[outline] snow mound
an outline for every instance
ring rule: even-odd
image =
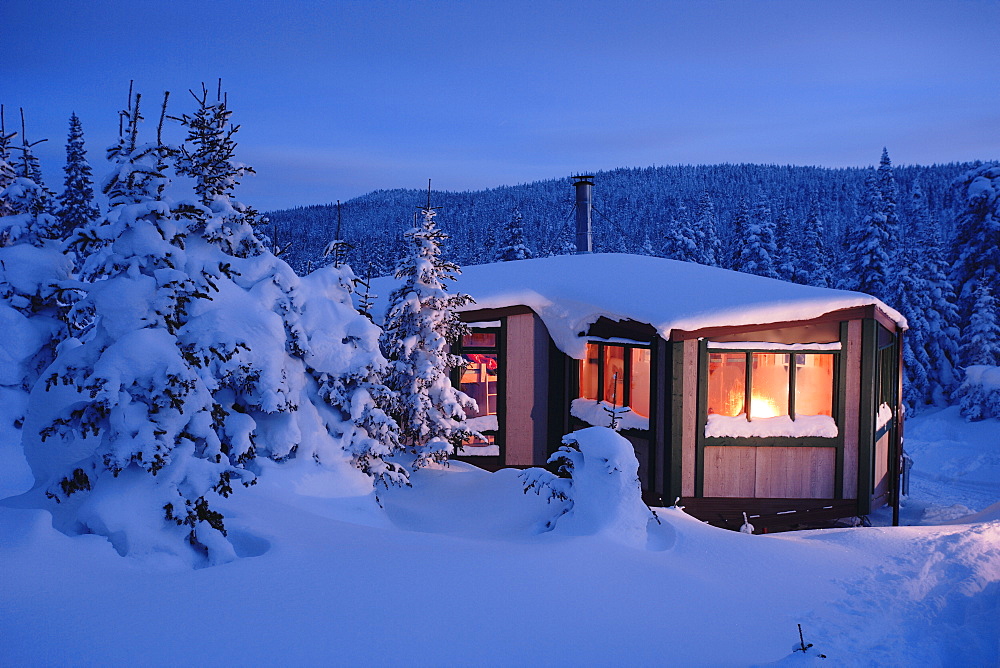
[[[567,535],[597,535],[634,547],[647,547],[650,543],[648,528],[651,521],[657,521],[649,508],[643,503],[638,475],[638,464],[631,442],[609,428],[591,427],[571,433],[563,438],[564,445],[550,457],[550,462],[558,463],[560,473],[568,474],[570,478],[561,478],[543,469],[529,469],[522,474],[526,491],[533,490],[539,494],[547,491],[552,500],[559,502],[558,514],[546,523],[546,528]]]

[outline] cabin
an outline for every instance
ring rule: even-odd
[[[900,314],[870,295],[806,286],[695,264],[647,256],[585,253],[466,267],[452,288],[475,298],[460,314],[471,330],[454,349],[466,362],[453,379],[480,407],[471,420],[485,438],[466,443],[459,458],[487,468],[544,466],[566,433],[588,425],[615,426],[635,447],[644,495],[652,505],[680,503],[693,516],[721,527],[740,528],[744,512],[758,531],[811,526],[839,519],[861,518],[888,504],[898,513],[903,411],[901,401],[902,337],[907,324]]]

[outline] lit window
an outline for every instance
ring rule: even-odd
[[[471,418],[497,414],[497,401],[498,357],[496,353],[464,352],[463,357],[466,363],[463,369],[459,389],[477,402],[477,411],[467,411],[467,417]]]
[[[749,403],[749,420],[786,416],[833,416],[834,376],[834,353],[783,353],[742,351],[738,352],[710,352],[708,356],[708,384],[707,411],[709,415],[734,417],[747,414],[746,404]],[[748,376],[750,392],[746,392]]]
[[[833,415],[834,356],[830,354],[796,354],[795,411],[796,415]]]
[[[649,348],[622,344],[588,343],[585,358],[581,364],[580,373],[580,396],[585,399],[601,401],[621,407],[627,407],[639,416],[648,417],[650,412],[650,367],[651,353]]]
[[[501,370],[501,360],[498,347],[498,330],[475,330],[462,337],[459,351],[465,363],[458,378],[458,386],[461,391],[476,401],[477,409],[466,411],[467,423],[469,427],[481,433],[483,438],[472,438],[463,443],[462,455],[497,454],[497,434],[499,430],[499,385]]]

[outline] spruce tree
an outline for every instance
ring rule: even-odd
[[[801,249],[800,231],[792,223],[791,217],[786,208],[782,207],[775,221],[777,254],[775,258],[776,272],[781,279],[798,283],[803,283],[801,264],[803,260],[800,256]]]
[[[533,256],[525,241],[523,218],[519,208],[515,209],[504,230],[502,244],[497,252],[496,259],[500,261],[507,261],[529,259]]]
[[[62,228],[60,236],[64,239],[73,232],[86,226],[98,218],[100,211],[94,203],[94,194],[91,168],[86,159],[82,124],[74,112],[70,117],[68,138],[66,148],[66,163],[64,169],[65,175],[63,192],[58,198],[60,206],[58,213]]]
[[[993,295],[992,285],[982,278],[974,290],[976,300],[969,324],[963,332],[962,343],[962,355],[967,365],[1000,366],[1000,321],[998,317],[996,300]]]
[[[466,425],[466,411],[475,406],[475,401],[452,386],[449,373],[464,364],[462,357],[449,353],[448,346],[457,342],[468,329],[460,322],[456,309],[471,302],[471,298],[463,294],[448,294],[447,285],[460,271],[458,266],[442,258],[442,246],[447,236],[437,227],[428,189],[428,203],[421,211],[420,224],[405,233],[410,252],[398,264],[395,276],[404,282],[390,294],[382,338],[382,347],[389,362],[385,383],[393,394],[392,416],[400,428],[401,441],[415,452],[414,468],[420,468],[432,462],[443,462],[467,439],[475,435]]]
[[[678,207],[664,240],[663,249],[664,256],[671,259],[690,262],[697,262],[701,254],[697,244],[695,231],[687,209],[681,202]]]
[[[771,278],[779,278],[775,266],[776,247],[773,222],[770,207],[764,195],[758,195],[753,211],[740,238],[733,240],[737,247],[737,253],[734,259],[734,270]]]
[[[967,205],[956,222],[951,279],[956,292],[960,327],[967,328],[974,312],[977,298],[976,287],[982,284],[993,286],[1000,284],[1000,165],[983,165],[966,173],[958,185]]]
[[[203,84],[200,94],[190,91],[198,106],[194,114],[185,114],[178,118],[187,130],[186,143],[180,147],[177,163],[177,174],[194,178],[194,189],[201,203],[212,215],[202,221],[209,226],[203,229],[204,236],[228,253],[237,257],[258,256],[265,248],[254,232],[266,222],[255,209],[233,199],[235,189],[245,175],[255,173],[252,167],[235,161],[234,156],[236,144],[235,137],[241,126],[231,124],[232,111],[227,107],[227,99],[221,88],[220,82],[215,101],[211,100],[207,89]]]
[[[889,156],[886,148],[884,146],[877,172],[878,187],[881,197],[883,214],[885,215],[885,225],[890,237],[884,249],[891,261],[896,257],[901,243],[902,227],[898,213],[898,188]]]
[[[887,224],[885,209],[876,174],[870,171],[867,181],[863,207],[864,217],[856,226],[852,227],[845,239],[845,253],[846,261],[843,271],[841,287],[866,293],[888,302],[892,302],[891,261],[886,249],[889,245],[891,236]]]
[[[4,193],[8,186],[12,184],[17,175],[13,163],[13,158],[11,154],[13,139],[17,136],[16,132],[6,132],[4,107],[0,104],[0,218],[17,213],[12,202],[8,200]],[[0,246],[5,245],[0,242]]]
[[[828,249],[826,243],[826,235],[818,204],[814,202],[803,226],[801,241],[801,248],[796,275],[796,282],[819,287],[830,287],[831,281],[829,266],[830,261]]]
[[[927,326],[924,345],[930,364],[927,370],[932,402],[938,405],[946,403],[958,384],[957,366],[959,358],[959,321],[953,288],[948,276],[950,268],[944,256],[938,225],[931,215],[919,180],[913,185],[910,215],[913,250],[919,263],[919,273],[924,280],[927,297],[923,316]]]
[[[731,269],[738,271],[737,266],[739,262],[740,254],[750,223],[750,211],[749,204],[746,198],[740,198],[738,203],[736,212],[732,220],[729,238],[729,252],[726,258],[726,266]]]
[[[722,262],[722,248],[717,231],[717,220],[714,203],[708,190],[702,192],[696,211],[693,227],[695,244],[698,252],[693,260],[699,263],[710,266],[719,266]]]

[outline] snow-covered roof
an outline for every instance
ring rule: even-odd
[[[500,308],[518,305],[528,306],[541,317],[556,345],[566,354],[583,359],[586,342],[578,335],[603,316],[613,321],[632,320],[653,325],[663,338],[669,338],[672,330],[695,330],[707,327],[757,325],[812,319],[843,308],[874,305],[904,328],[906,319],[876,298],[864,293],[813,287],[692,263],[639,255],[598,253],[513,261],[464,267],[457,281],[449,286],[449,291],[467,293],[476,300],[463,310]],[[383,284],[378,288],[388,294]]]

